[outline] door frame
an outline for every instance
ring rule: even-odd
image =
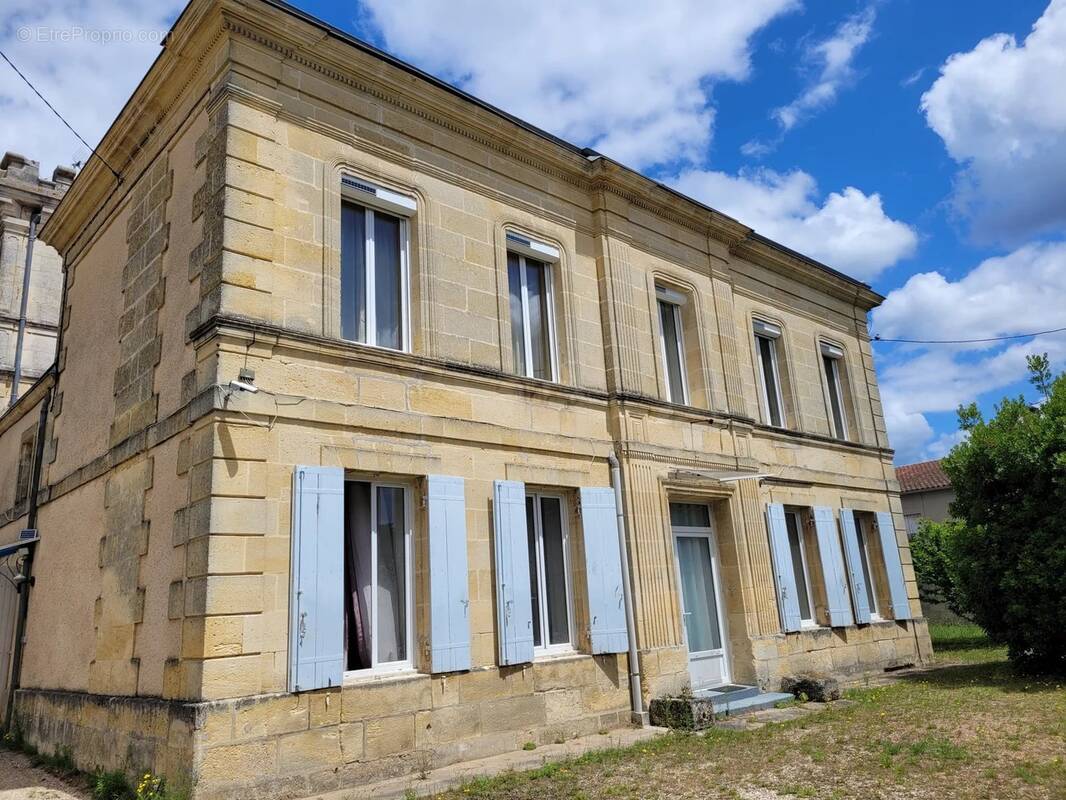
[[[693,655],[709,657],[720,656],[722,665],[722,680],[717,685],[729,684],[732,679],[732,670],[727,621],[723,611],[721,565],[714,522],[713,510],[708,503],[710,527],[677,526],[671,525],[671,535],[673,539],[679,608],[681,615],[681,627],[683,640],[687,653],[691,679],[691,663]],[[685,605],[677,538],[681,536],[704,539],[707,543],[711,564],[713,589],[722,647],[718,649],[694,652],[689,650],[685,622]],[[709,686],[693,686],[694,689],[712,688]]]

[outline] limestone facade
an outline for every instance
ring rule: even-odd
[[[74,170],[68,167],[56,167],[50,180],[40,177],[38,163],[16,153],[6,152],[0,162],[0,389],[6,402],[11,392],[28,244],[32,217],[39,213],[38,229],[49,217],[74,179]],[[62,287],[62,262],[56,250],[39,239],[34,239],[26,331],[24,339],[20,394],[42,375],[54,361]]]
[[[80,766],[155,770],[201,797],[292,797],[627,724],[630,716],[626,653],[592,655],[580,488],[610,486],[609,455],[621,460],[643,698],[679,691],[691,681],[670,502],[704,504],[714,526],[728,679],[776,689],[782,675],[808,670],[853,678],[925,659],[930,651],[908,552],[865,318],[880,298],[866,287],[768,242],[737,221],[671,193],[609,160],[560,143],[308,19],[256,0],[195,0],[180,16],[161,56],[99,147],[124,183],[90,162],[42,233],[65,259],[64,313],[37,497],[40,534],[16,712],[27,737],[44,750],[68,745]],[[346,477],[406,487],[411,519],[411,652],[403,672],[346,675],[339,687],[290,692],[294,472],[300,465],[341,469]],[[784,634],[765,515],[770,504],[891,513],[906,589],[907,614],[866,625],[825,626],[826,598],[813,591],[811,627]],[[566,531],[570,645],[526,664],[501,665],[493,491],[498,479],[558,497]],[[342,234],[344,178],[383,188],[413,207],[407,218],[401,350],[345,340]],[[464,478],[470,670],[432,674],[426,476]],[[515,234],[549,248],[554,361],[552,380],[522,376],[512,334],[509,258]],[[687,394],[671,400],[656,297],[665,288],[678,298]],[[754,320],[777,325],[782,425],[765,419]],[[820,347],[837,346],[848,437],[836,438]],[[32,417],[29,402],[0,433],[0,453]],[[255,382],[256,394],[231,389],[236,379]]]

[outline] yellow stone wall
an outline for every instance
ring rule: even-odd
[[[609,162],[566,150],[266,6],[195,0],[136,98],[142,110],[101,145],[106,152],[128,143],[124,189],[108,195],[107,176],[87,168],[43,234],[65,255],[67,289],[57,387],[48,427],[39,556],[18,707],[33,741],[46,749],[70,744],[80,765],[156,769],[194,786],[198,798],[318,791],[623,724],[629,709],[625,656],[590,657],[581,568],[573,570],[577,638],[572,658],[497,668],[491,513],[492,481],[503,477],[561,491],[569,498],[575,565],[583,558],[575,495],[579,486],[609,486],[608,454],[621,459],[644,699],[680,690],[689,683],[668,502],[691,499],[713,504],[733,679],[775,689],[782,675],[806,669],[855,677],[927,658],[929,649],[905,537],[865,321],[873,292],[757,242],[737,223],[686,203]],[[413,674],[295,695],[286,692],[292,473],[300,464],[339,466],[356,475],[404,479],[418,498],[425,474],[461,475],[466,485],[473,670],[460,675]],[[764,515],[767,502],[893,511],[915,621],[781,635]],[[411,352],[399,354],[338,339],[340,176],[348,172],[417,198],[411,225]],[[550,383],[513,376],[504,235],[509,228],[553,244],[562,254],[554,270],[560,381]],[[750,325],[753,314],[781,323],[789,430],[772,430],[761,421]],[[683,314],[691,403],[666,403],[655,300],[656,281],[689,296]],[[851,441],[831,440],[818,349],[820,336],[844,347]],[[416,668],[426,671],[425,524],[416,518]],[[125,710],[180,721],[173,732],[140,737]],[[253,369],[259,394],[233,393],[226,386],[243,369]],[[115,737],[107,758],[88,740],[105,726]],[[98,205],[99,216],[79,219],[77,209]],[[102,698],[128,698],[105,714]]]

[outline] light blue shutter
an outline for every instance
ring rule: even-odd
[[[880,541],[889,586],[893,619],[907,619],[911,617],[910,608],[894,525],[891,513],[879,511],[876,515]]]
[[[427,477],[429,560],[431,672],[437,673],[467,670],[471,667],[466,519],[466,510],[463,478],[431,475]]]
[[[852,509],[842,508],[840,512],[840,518],[844,553],[850,579],[851,589],[856,622],[863,624],[871,622],[871,610],[869,606],[868,593],[863,568],[862,553],[859,545],[855,518]]]
[[[344,474],[342,468],[297,466],[294,474],[293,509],[291,540],[291,585],[289,643],[289,691],[305,691],[341,684],[344,665]]]
[[[775,574],[779,608],[784,632],[799,631],[801,622],[797,591],[783,504],[771,503],[767,505],[767,519],[771,552]]]
[[[854,621],[849,596],[845,567],[836,520],[832,508],[826,507],[814,507],[813,510],[820,557],[827,601],[830,626],[837,627],[852,625]]]
[[[580,504],[586,567],[590,624],[590,641],[592,654],[627,652],[628,646],[615,495],[612,488],[591,487],[580,489]]]
[[[497,480],[494,485],[494,522],[499,656],[501,665],[527,663],[533,661],[533,627],[524,482]]]

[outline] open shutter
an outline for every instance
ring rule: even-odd
[[[436,673],[469,670],[471,663],[466,518],[464,478],[433,475],[427,477],[429,564],[431,672]]]
[[[832,508],[826,507],[814,507],[813,512],[827,600],[830,625],[834,627],[848,626],[854,623],[849,594],[844,561],[836,522]]]
[[[800,630],[801,625],[797,591],[783,504],[772,503],[767,505],[767,520],[771,552],[775,574],[779,608],[784,632],[791,632]]]
[[[852,508],[840,508],[840,519],[844,553],[849,576],[856,622],[862,624],[869,623],[871,619],[871,610],[869,606],[868,593],[863,568],[862,555],[858,540],[856,522]]]
[[[341,685],[344,666],[344,473],[342,468],[297,466],[294,474],[293,509],[291,540],[291,583],[289,645],[289,690],[296,692]]]
[[[590,641],[592,654],[626,652],[628,648],[619,538],[615,497],[613,488],[591,487],[580,489],[580,503],[585,555],[590,622]]]
[[[501,665],[527,663],[533,661],[533,626],[524,482],[497,480],[494,485],[494,523],[499,655]]]
[[[891,513],[887,512],[878,512],[876,516],[880,542],[890,593],[893,619],[907,619],[911,617],[910,609],[899,551],[899,547]]]

